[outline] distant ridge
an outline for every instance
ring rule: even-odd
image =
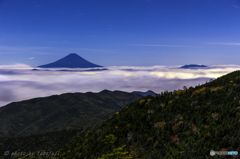
[[[156,94],[156,93],[150,90],[149,90],[146,92],[134,91],[130,93],[134,94],[138,94],[144,96],[150,95],[155,96]]]
[[[103,90],[102,92],[96,93],[89,92],[85,93],[66,93],[59,95],[54,95],[46,97],[36,98],[31,99],[18,102],[13,102],[2,107],[0,107],[0,137],[13,137],[47,133],[66,129],[73,129],[85,127],[92,126],[99,124],[108,118],[128,104],[142,98],[142,95],[127,93],[129,92]],[[1,150],[1,143],[0,148]]]
[[[94,64],[86,60],[77,54],[75,53],[70,53],[70,54],[63,58],[59,60],[52,63],[51,63],[44,65],[39,66],[37,67],[44,68],[87,68],[98,67],[102,67],[102,66]]]
[[[205,67],[209,67],[204,65],[191,64],[189,65],[185,65],[179,68],[192,68]]]

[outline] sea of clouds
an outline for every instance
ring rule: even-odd
[[[236,70],[239,70],[240,65],[221,65],[209,66],[208,68],[198,69],[180,69],[180,66],[154,66],[146,67],[124,66],[103,67],[108,70],[102,70],[76,69],[63,68],[59,69],[43,69],[37,68],[38,70],[33,71],[34,68],[24,64],[16,64],[14,65],[0,65],[0,106],[3,106],[11,102],[20,101],[38,97],[44,97],[52,95],[58,95],[64,93],[83,92],[81,93],[90,92],[99,92],[105,89],[113,91],[115,90],[119,90],[127,92],[138,91],[146,91],[151,90],[157,93],[161,93],[163,91],[171,91],[181,89],[185,86],[189,87],[192,86],[194,87],[199,84],[203,84],[211,79],[215,79],[221,76]]]

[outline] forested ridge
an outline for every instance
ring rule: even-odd
[[[125,106],[121,111],[117,112],[111,117],[101,124],[95,127],[88,133],[83,136],[74,138],[60,150],[60,158],[72,159],[121,158],[139,158],[143,159],[174,158],[222,158],[233,157],[237,158],[237,156],[210,156],[210,151],[240,151],[240,71],[235,71],[202,85],[197,86],[171,92],[163,92],[155,97],[151,96],[145,97]]]
[[[67,93],[59,95],[54,95],[47,97],[36,98],[18,102],[13,102],[7,105],[0,108],[0,137],[20,137],[30,135],[43,134],[49,132],[53,132],[61,130],[72,129],[76,129],[100,124],[106,119],[112,115],[117,111],[122,109],[125,105],[143,97],[141,95],[128,93],[127,92],[103,90],[102,92],[96,93],[89,92],[85,93]]]

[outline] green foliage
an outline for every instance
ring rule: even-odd
[[[113,152],[109,154],[103,154],[101,158],[97,158],[100,159],[116,159],[116,158],[120,159],[124,159],[128,153],[127,151],[125,152],[120,152],[124,150],[122,149],[127,145],[123,145],[123,146],[113,149]]]
[[[124,147],[126,147],[126,145],[123,145],[117,148],[113,149],[113,152],[109,154],[103,154],[101,158],[97,158],[100,159],[117,159],[115,158],[120,159],[129,159],[138,158],[137,154],[135,153],[137,152],[131,151],[132,152],[128,155],[126,154],[130,153],[128,151],[122,152]],[[117,136],[116,138],[113,134],[109,134],[111,135],[106,136],[106,138],[102,140],[103,143],[107,145],[112,144],[114,143],[117,138]]]
[[[35,157],[28,154],[23,157],[21,158],[17,158],[20,159],[35,159]]]
[[[106,138],[102,140],[101,141],[107,145],[109,144],[113,144],[117,138],[117,136],[116,138],[113,134],[109,134],[111,135],[106,136]]]

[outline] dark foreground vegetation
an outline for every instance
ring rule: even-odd
[[[19,158],[24,156],[26,155],[14,155],[15,152],[34,152],[36,153],[36,157],[38,157],[37,153],[40,152],[38,151],[47,152],[51,152],[49,151],[55,152],[59,151],[59,149],[73,138],[73,137],[78,136],[85,134],[86,131],[90,129],[91,128],[80,128],[82,129],[77,129],[63,130],[55,132],[51,132],[43,134],[33,135],[21,137],[10,137],[0,138],[0,158],[8,159],[13,158]],[[9,155],[4,155],[5,151],[9,151]]]
[[[133,158],[149,159],[168,158],[187,158],[191,159],[204,158],[220,158],[233,157],[237,158],[237,156],[210,156],[210,150],[219,151],[236,151],[240,152],[240,71],[235,71],[203,85],[188,89],[171,92],[163,92],[155,97],[148,96],[129,104],[106,121],[96,127],[90,132],[81,137],[76,137],[62,148],[60,152],[61,158],[72,159],[82,158],[87,159],[95,159],[99,157],[106,158],[130,158],[135,155]]]

